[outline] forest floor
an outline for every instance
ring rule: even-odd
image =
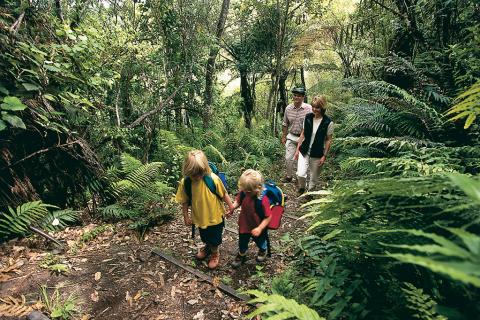
[[[59,294],[58,302],[64,302],[71,296],[78,311],[74,319],[240,319],[249,313],[249,306],[219,289],[218,284],[222,283],[232,287],[239,292],[250,289],[263,289],[268,287],[272,279],[286,268],[293,257],[293,243],[304,230],[304,221],[283,217],[281,229],[270,231],[273,255],[262,264],[256,264],[255,257],[257,250],[254,243],[250,244],[247,263],[235,270],[231,265],[237,251],[237,235],[230,231],[224,231],[220,265],[215,271],[209,270],[205,262],[196,260],[194,256],[201,244],[198,234],[195,239],[191,239],[191,229],[183,224],[183,217],[179,213],[174,219],[149,231],[141,242],[126,224],[117,224],[90,238],[81,240],[84,235],[100,229],[93,223],[86,226],[69,228],[55,234],[56,238],[68,244],[68,251],[60,252],[44,239],[36,236],[7,242],[1,246],[0,257],[0,303],[0,309],[15,306],[18,313],[41,307],[39,302],[41,287],[46,286],[51,301],[55,302],[55,289]],[[293,183],[281,186],[288,197],[285,213],[291,216],[302,216],[300,205],[305,201],[305,197],[297,198]],[[151,252],[155,248],[212,277],[213,285],[205,281]],[[226,219],[226,227],[237,231],[237,216]],[[0,317],[0,319],[18,319],[19,317]]]

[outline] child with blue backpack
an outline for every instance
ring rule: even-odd
[[[257,262],[263,262],[267,256],[267,245],[268,237],[267,228],[270,222],[271,216],[270,202],[267,196],[260,198],[264,188],[264,180],[260,172],[252,169],[247,169],[241,176],[238,183],[239,193],[236,198],[230,213],[233,214],[234,210],[241,206],[241,211],[238,218],[239,232],[239,250],[232,265],[236,268],[243,264],[246,260],[246,253],[248,249],[248,245],[251,238],[255,242],[259,250],[256,259]]]
[[[219,246],[222,242],[225,209],[223,203],[226,202],[231,212],[233,209],[233,205],[224,185],[221,179],[213,172],[205,155],[201,150],[193,150],[188,153],[185,159],[182,170],[184,177],[180,182],[177,191],[175,199],[182,207],[184,222],[186,226],[196,225],[199,229],[200,237],[205,246],[200,249],[196,255],[198,259],[202,260],[209,256],[208,268],[215,269],[219,263]],[[191,215],[189,212],[189,207],[191,207]]]

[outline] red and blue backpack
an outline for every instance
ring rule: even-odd
[[[263,197],[267,197],[270,203],[271,213],[271,219],[267,227],[264,232],[266,232],[268,251],[269,257],[271,254],[270,241],[268,235],[268,229],[275,230],[279,228],[281,224],[281,219],[283,215],[284,211],[285,203],[285,198],[282,190],[271,180],[267,180],[263,186],[263,190],[260,196],[255,199],[255,211],[262,221],[265,217],[265,213],[262,204]],[[241,191],[240,196],[240,202],[242,202],[245,197],[245,193]]]

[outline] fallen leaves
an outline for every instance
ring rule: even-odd
[[[96,290],[90,295],[90,299],[94,302],[98,302],[99,300],[99,295],[97,291]]]
[[[26,304],[26,299],[24,295],[22,295],[21,298],[17,298],[10,296],[5,297],[7,298],[0,298],[0,316],[15,317],[20,317],[26,315],[35,309],[39,309],[43,306],[37,302],[36,304],[31,306]]]
[[[0,282],[3,282],[8,280],[12,278],[12,276],[7,274],[8,273],[12,273],[21,274],[22,272],[18,269],[26,263],[22,260],[21,259],[17,260],[12,259],[14,258],[9,258],[7,265],[1,269],[0,270]]]
[[[99,281],[102,275],[101,272],[96,272],[94,276],[95,281]]]

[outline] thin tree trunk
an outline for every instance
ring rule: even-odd
[[[227,18],[230,0],[223,0],[220,15],[218,20],[216,34],[216,38],[217,46],[212,47],[210,51],[208,61],[207,59],[206,73],[206,77],[204,99],[204,106],[203,121],[204,129],[208,127],[211,115],[212,104],[213,98],[213,88],[215,69],[215,63],[217,55],[218,55],[220,42],[224,32],[226,20]]]
[[[61,1],[59,0],[55,0],[55,7],[57,16],[62,23],[63,24],[64,24],[64,20],[63,13],[61,5]]]
[[[307,89],[306,88],[306,83],[305,78],[304,67],[302,66],[301,65],[300,70],[301,81],[303,88]],[[305,103],[309,102],[308,101],[308,97],[309,96],[305,95],[304,100]],[[307,93],[308,95],[308,92]]]
[[[283,49],[284,39],[285,41],[286,26],[288,17],[288,13],[290,2],[290,0],[285,0],[285,11],[283,15],[280,12],[280,0],[277,0],[277,9],[279,18],[277,38],[276,63],[275,73],[274,94],[273,102],[274,108],[273,116],[272,121],[272,133],[276,136],[277,128],[277,110],[278,90],[279,78],[281,70],[282,63]]]

